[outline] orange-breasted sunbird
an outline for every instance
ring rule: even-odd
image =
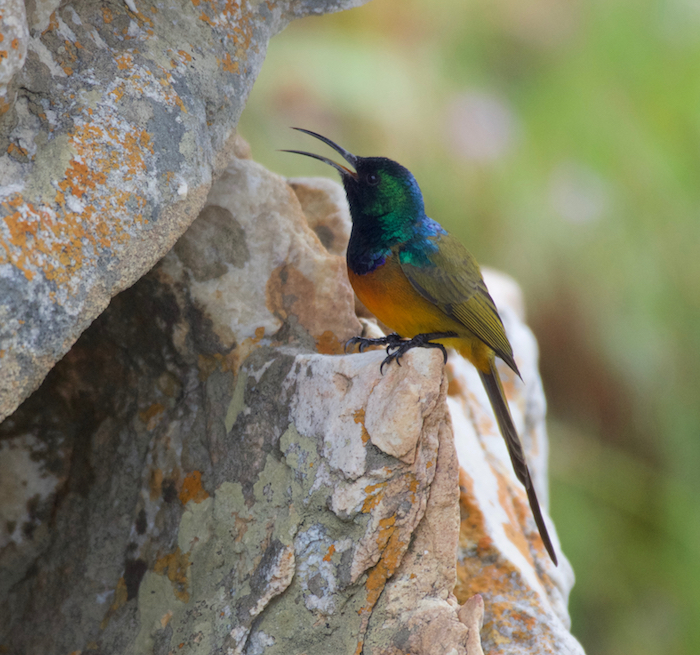
[[[341,174],[353,223],[347,251],[347,268],[350,282],[361,303],[395,333],[379,339],[353,338],[347,344],[359,344],[360,350],[372,345],[385,345],[388,353],[380,368],[394,360],[400,364],[400,357],[413,347],[439,348],[447,360],[446,345],[454,348],[476,367],[488,396],[517,477],[525,487],[534,518],[544,545],[553,562],[557,565],[557,557],[545,524],[519,437],[515,428],[495,363],[497,356],[520,377],[501,318],[485,284],[476,260],[457,239],[425,214],[422,193],[412,173],[396,162],[385,157],[360,157],[350,153],[329,139],[309,130],[294,128],[320,140],[339,153],[355,170],[316,154],[295,150],[286,151],[311,157],[332,166]]]

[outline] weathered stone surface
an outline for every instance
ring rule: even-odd
[[[348,219],[344,189],[335,182],[326,178],[293,178],[288,181],[304,208],[304,212],[308,223],[326,249],[333,254],[345,256],[345,252],[350,236],[351,225]]]
[[[508,453],[476,371],[467,361],[453,356],[449,361],[450,391],[448,402],[455,431],[455,443],[460,463],[461,512],[462,516],[457,562],[456,596],[462,603],[478,592],[483,598],[485,610],[482,638],[485,652],[530,653],[583,653],[581,647],[570,633],[567,598],[574,581],[572,568],[562,553],[551,521],[548,527],[559,557],[559,567],[554,566],[545,550],[530,511],[525,490],[515,479]],[[546,403],[537,367],[538,351],[534,337],[523,321],[524,304],[517,284],[505,275],[485,269],[484,277],[504,321],[522,376],[522,381],[505,365],[498,366],[515,424],[527,454],[535,486],[543,508],[548,507],[547,470],[548,447],[545,424]]]
[[[0,8],[0,116],[6,113],[11,107],[14,101],[16,93],[16,84],[13,84],[13,78],[22,69],[27,53],[27,44],[29,36],[24,4],[23,0],[5,0]]]
[[[344,268],[341,243],[348,231],[347,207],[319,195],[326,183],[295,180],[292,186],[246,158],[235,158],[216,182],[198,219],[153,271],[116,297],[35,392],[0,428],[2,491],[0,531],[0,649],[28,654],[115,653],[367,654],[478,655],[481,620],[487,653],[535,652],[582,652],[566,629],[566,599],[572,579],[549,566],[521,491],[492,433],[493,417],[467,366],[454,355],[446,377],[439,351],[414,351],[379,375],[384,352],[342,355],[341,343],[361,330]],[[545,506],[546,462],[543,401],[536,371],[536,347],[517,314],[503,308],[528,391],[505,379],[519,427],[523,430]],[[496,296],[504,286],[489,278]]]
[[[268,40],[293,18],[360,5],[362,0],[314,0],[240,3],[227,0],[177,0],[167,3],[137,0],[118,2],[35,0],[27,3],[27,20],[21,0],[3,3],[0,31],[5,37],[0,47],[8,56],[0,56],[0,412],[2,420],[33,390],[84,329],[103,311],[112,296],[137,280],[164,255],[200,211],[212,183],[232,156],[237,121],[264,57]]]

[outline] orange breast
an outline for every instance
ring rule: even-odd
[[[395,258],[391,257],[382,266],[367,274],[358,275],[348,269],[349,280],[355,292],[364,305],[384,324],[404,338],[411,338],[418,334],[454,331],[460,336],[438,341],[455,348],[481,370],[489,370],[490,361],[493,357],[493,351],[462,324],[449,316],[417,292],[406,277]]]
[[[349,279],[358,297],[369,310],[382,322],[403,337],[410,337],[423,333],[464,329],[462,326],[420,295],[409,282],[394,257],[388,259],[382,266],[365,275],[358,275],[348,270]]]

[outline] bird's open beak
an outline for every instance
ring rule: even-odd
[[[309,130],[294,127],[294,129],[314,137],[325,143],[337,152],[342,155],[345,160],[356,168],[357,157],[344,149],[329,139]],[[282,152],[288,152],[307,156],[323,162],[333,167],[340,172],[341,176],[350,176],[357,181],[357,174],[353,171],[325,157],[316,154],[303,151],[293,150],[282,150]]]

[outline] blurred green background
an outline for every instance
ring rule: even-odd
[[[551,509],[565,550],[578,576],[570,601],[574,632],[590,655],[700,654],[700,258],[700,5],[690,0],[374,0],[363,8],[295,22],[274,40],[239,127],[258,161],[287,176],[334,174],[322,164],[275,151],[280,148],[302,148],[328,155],[330,151],[287,128],[293,124],[321,132],[358,155],[387,155],[413,170],[424,192],[428,213],[461,237],[480,262],[512,274],[525,290],[529,321],[541,344],[541,367],[549,402],[551,449]]]

